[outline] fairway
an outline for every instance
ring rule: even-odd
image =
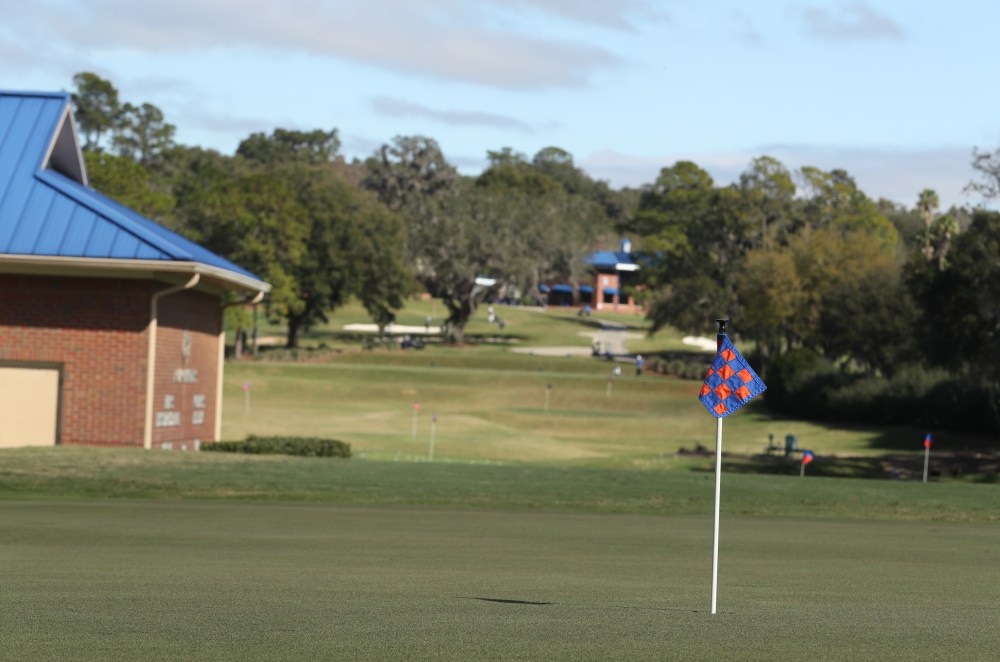
[[[720,554],[718,612],[710,612],[714,455],[676,452],[714,444],[714,421],[695,398],[699,382],[625,371],[609,385],[611,361],[514,353],[500,346],[432,347],[419,351],[349,349],[294,361],[233,362],[225,368],[223,437],[237,440],[248,434],[317,436],[345,440],[355,453],[351,460],[200,452],[153,452],[68,446],[11,449],[0,452],[0,561],[4,570],[0,660],[713,660],[996,659],[1000,615],[1000,492],[983,476],[921,481],[823,477],[837,463],[850,476],[855,462],[871,469],[887,451],[919,454],[924,431],[908,428],[850,427],[785,419],[755,403],[726,422]],[[574,319],[513,310],[504,316],[534,340],[568,346],[582,325]],[[789,433],[818,454],[810,475],[800,478],[796,461],[777,458],[759,474],[746,458]],[[968,439],[942,433],[935,449],[960,448]],[[436,416],[434,461],[428,455],[431,417]]]
[[[1000,646],[997,569],[1000,565],[1000,529],[994,525],[953,522],[898,522],[728,516],[723,521],[718,616],[709,616],[710,521],[703,517],[258,503],[114,501],[5,502],[0,512],[4,585],[0,611],[5,627],[0,649],[2,659],[193,659],[216,660],[277,659],[992,659]]]

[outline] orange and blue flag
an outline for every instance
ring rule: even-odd
[[[924,446],[926,449],[930,449],[932,444],[932,438],[930,433],[927,433],[924,442]]]
[[[811,463],[814,459],[814,453],[809,450],[804,450],[802,457],[802,463],[807,464]]]
[[[731,342],[726,334],[718,334],[718,351],[705,378],[699,397],[704,406],[717,418],[722,418],[734,412],[765,390],[766,386]]]

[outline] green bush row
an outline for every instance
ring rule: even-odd
[[[276,454],[311,457],[342,457],[347,458],[351,456],[350,445],[341,441],[330,439],[310,437],[267,437],[251,435],[242,441],[226,441],[203,445],[201,449],[205,451],[257,454]]]
[[[784,414],[818,420],[831,420],[854,423],[886,425],[901,424],[923,426],[932,429],[947,429],[977,434],[990,434],[997,430],[997,420],[987,390],[980,384],[959,378],[942,370],[908,366],[888,378],[846,373],[838,369],[827,359],[809,350],[793,350],[772,363],[769,369],[765,399],[770,407]]]
[[[712,355],[697,355],[677,352],[679,353],[665,353],[649,357],[647,361],[647,369],[652,372],[690,380],[704,380]]]

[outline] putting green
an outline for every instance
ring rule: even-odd
[[[990,659],[999,648],[996,568],[1000,566],[1000,528],[988,523],[889,522],[723,517],[718,616],[709,615],[711,521],[705,517],[215,502],[119,501],[6,502],[0,512],[0,556],[4,571],[2,659],[457,659]]]

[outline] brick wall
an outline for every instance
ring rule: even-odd
[[[185,291],[162,297],[159,302],[156,367],[154,385],[154,410],[153,447],[161,447],[165,442],[175,449],[183,448],[192,449],[194,441],[214,441],[219,350],[218,343],[222,325],[222,313],[218,297],[195,291]]]
[[[60,365],[62,369],[59,438],[61,444],[143,447],[150,305],[153,292],[168,287],[163,283],[143,280],[37,276],[0,274],[0,363]],[[191,290],[161,297],[154,396],[154,417],[163,410],[167,394],[174,396],[175,413],[160,421],[173,422],[179,414],[179,425],[153,426],[153,447],[168,442],[175,448],[213,439],[218,359],[218,336],[223,321],[217,297]],[[205,411],[196,417],[195,410]],[[176,369],[189,371],[175,374]]]
[[[29,363],[59,364],[62,368],[60,422],[60,443],[142,447],[149,303],[155,284],[150,281],[9,275],[0,274],[0,361],[10,364]]]

